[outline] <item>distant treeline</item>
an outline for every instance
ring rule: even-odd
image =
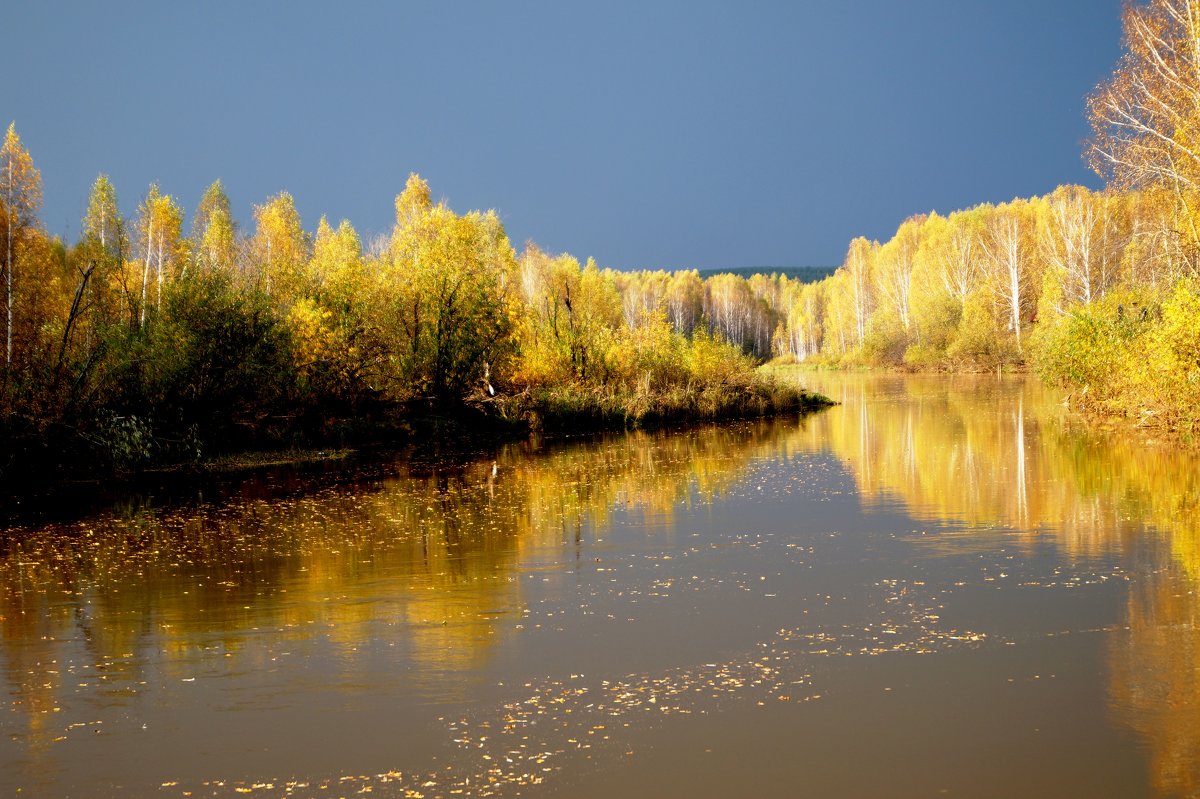
[[[882,244],[861,238],[851,241],[844,263],[826,280],[791,288],[774,343],[777,357],[821,363],[908,366],[916,368],[985,369],[1031,361],[1052,371],[1067,367],[1053,360],[1057,348],[1075,349],[1081,342],[1061,340],[1073,321],[1086,316],[1123,321],[1124,326],[1154,325],[1187,299],[1197,273],[1197,247],[1180,233],[1171,197],[1151,190],[1094,192],[1079,186],[1065,186],[1046,196],[981,206],[943,216],[933,213],[908,218],[892,238]]]
[[[795,282],[806,283],[818,282],[832,275],[837,267],[831,266],[795,266],[791,267],[777,266],[752,266],[748,267],[725,269],[708,269],[699,271],[700,276],[705,279],[721,274],[730,274],[747,279],[755,275],[778,275]]]

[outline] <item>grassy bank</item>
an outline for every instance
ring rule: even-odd
[[[499,403],[505,416],[522,420],[522,424],[533,430],[548,432],[584,432],[599,430],[644,428],[815,411],[833,404],[831,400],[783,380],[764,375],[741,384],[697,387],[686,385],[655,393],[623,390],[611,387],[584,389],[573,387],[544,387],[509,398]]]
[[[577,435],[606,431],[665,427],[815,411],[832,404],[826,397],[801,389],[796,382],[754,373],[739,383],[701,386],[684,385],[653,392],[623,389],[619,386],[588,387],[579,385],[528,388],[516,393],[444,404],[421,402],[366,405],[356,417],[314,413],[278,420],[239,437],[214,439],[202,447],[203,431],[189,431],[195,442],[186,448],[175,445],[184,435],[168,430],[151,431],[135,419],[115,426],[106,440],[79,436],[73,430],[53,429],[46,436],[8,443],[0,511],[35,495],[54,495],[62,485],[137,483],[142,477],[155,475],[180,477],[228,474],[270,467],[314,465],[361,456],[436,458],[486,450],[536,433],[544,436]]]

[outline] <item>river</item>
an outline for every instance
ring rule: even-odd
[[[1096,432],[1070,417],[1057,396],[1024,377],[919,377],[812,374],[804,380],[843,404],[813,416],[505,447],[475,458],[279,469],[186,492],[130,496],[67,521],[29,523],[0,532],[0,672],[6,704],[0,719],[0,793],[34,797],[452,797],[1196,796],[1200,791],[1200,470],[1195,456],[1131,433]]]

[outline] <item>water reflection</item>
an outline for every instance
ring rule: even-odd
[[[1093,431],[1068,416],[1058,398],[1031,379],[974,376],[946,378],[840,375],[810,378],[807,383],[845,404],[841,410],[815,418],[808,439],[815,450],[829,449],[850,466],[865,501],[877,505],[900,502],[912,516],[949,526],[929,544],[945,553],[963,553],[980,528],[1010,528],[1016,540],[1029,549],[1050,539],[1074,561],[1114,555],[1133,576],[1123,628],[1116,631],[1110,644],[1111,712],[1139,733],[1148,747],[1153,788],[1164,796],[1200,796],[1200,518],[1200,463],[1194,453],[1162,445],[1132,431]]]
[[[794,420],[740,424],[673,435],[641,433],[534,452],[529,445],[512,445],[486,461],[376,475],[275,499],[254,480],[220,504],[110,512],[71,524],[5,530],[0,558],[0,662],[12,701],[3,731],[23,748],[23,769],[51,781],[62,760],[52,757],[55,744],[111,729],[116,711],[137,709],[140,697],[204,675],[269,673],[298,648],[323,661],[320,679],[367,690],[379,668],[373,657],[414,683],[421,702],[458,699],[503,637],[519,636],[528,607],[517,575],[582,558],[582,544],[604,538],[613,513],[640,513],[649,534],[668,534],[674,509],[720,497],[754,459],[785,457],[804,429]],[[391,649],[368,657],[358,652],[368,641]]]
[[[1200,640],[1196,625],[1200,599],[1200,478],[1195,457],[1127,435],[1090,432],[1069,417],[1054,395],[1023,379],[807,375],[805,381],[843,404],[816,417],[727,425],[671,434],[633,434],[549,447],[516,444],[471,464],[367,467],[336,482],[275,475],[226,489],[216,502],[130,505],[69,524],[44,524],[0,531],[0,671],[10,703],[1,730],[13,745],[0,754],[0,785],[46,796],[158,778],[178,795],[203,785],[205,795],[284,788],[292,795],[321,795],[321,785],[399,796],[522,792],[552,771],[603,751],[618,761],[655,738],[647,720],[706,714],[724,697],[740,696],[755,707],[816,707],[838,688],[829,663],[858,662],[854,696],[902,685],[900,657],[971,652],[980,672],[1030,644],[1029,628],[1011,622],[1016,602],[1047,613],[1114,574],[1131,580],[1120,588],[1123,618],[1103,602],[1060,612],[1065,628],[1105,630],[1110,715],[1145,745],[1152,789],[1164,796],[1200,793]],[[1000,585],[1005,569],[1026,574],[987,603],[978,587]],[[782,739],[805,728],[796,716],[761,726]],[[1030,692],[995,701],[1034,705],[1047,696]],[[661,639],[666,658],[637,658]],[[447,751],[472,758],[448,773]],[[363,728],[372,734],[331,748],[330,737],[353,738]],[[1024,599],[1016,586],[1034,585],[1045,595]],[[267,744],[282,731],[289,737],[279,754]],[[1019,740],[1024,730],[1002,726],[1005,740]],[[956,697],[921,696],[951,708]]]

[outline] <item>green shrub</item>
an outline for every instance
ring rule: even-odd
[[[218,446],[253,439],[266,431],[264,422],[286,412],[286,404],[294,392],[296,375],[286,327],[267,297],[257,291],[244,289],[223,273],[200,273],[171,285],[164,294],[164,309],[146,328],[117,333],[109,356],[115,390],[105,406],[118,417],[145,419],[155,429],[171,430],[173,439],[162,443],[192,449],[195,443],[182,434],[190,430],[201,439]]]

